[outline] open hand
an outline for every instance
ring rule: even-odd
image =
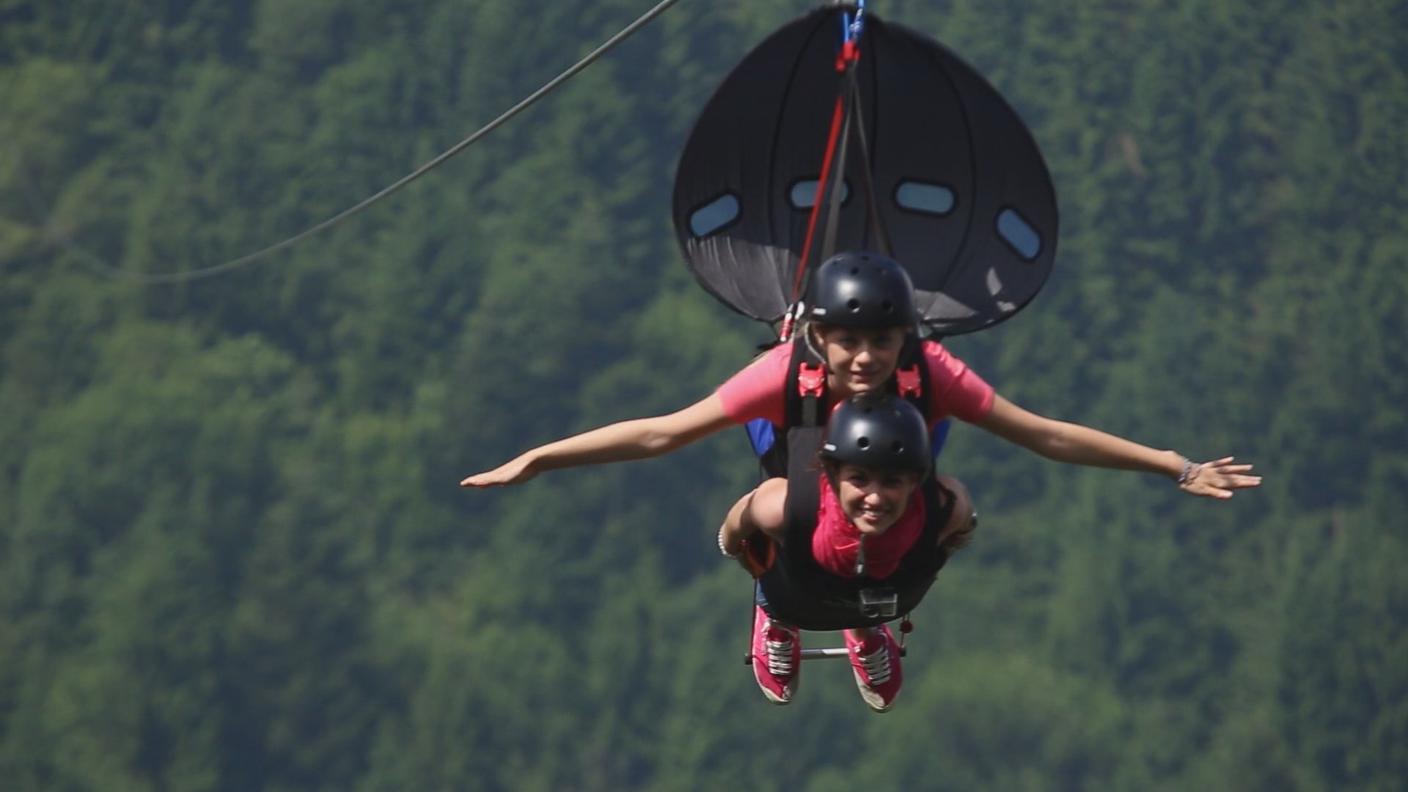
[[[470,476],[460,482],[460,487],[471,488],[481,488],[512,485],[525,482],[537,475],[537,471],[525,456],[520,456],[495,469]]]
[[[1254,467],[1250,464],[1234,464],[1234,457],[1228,456],[1223,458],[1194,465],[1185,481],[1179,485],[1182,490],[1191,494],[1222,499],[1232,498],[1234,490],[1260,486],[1262,480],[1261,476],[1247,475]]]

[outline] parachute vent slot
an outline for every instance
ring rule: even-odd
[[[956,204],[956,197],[951,189],[942,185],[910,180],[906,180],[899,184],[895,192],[894,201],[900,208],[915,212],[937,216],[945,216],[952,212]]]
[[[1014,209],[1008,207],[999,213],[997,219],[997,233],[1019,256],[1029,261],[1035,260],[1041,252],[1042,243],[1040,235],[1032,225]]]
[[[726,193],[690,213],[689,222],[691,233],[697,238],[701,238],[725,228],[737,220],[740,215],[740,204],[737,196],[731,193]]]
[[[814,205],[818,183],[817,179],[808,179],[794,182],[788,193],[790,206],[798,210],[810,210]],[[841,204],[845,205],[850,199],[850,187],[848,181],[843,180],[841,191]]]

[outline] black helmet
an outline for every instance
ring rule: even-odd
[[[923,473],[928,471],[931,459],[928,426],[919,411],[907,401],[894,395],[868,393],[854,397],[840,404],[830,417],[821,453],[822,458],[835,462],[885,470],[908,470]]]
[[[880,254],[868,252],[843,252],[828,259],[813,273],[807,299],[807,316],[814,321],[837,326],[873,328],[914,325],[917,318],[913,302],[913,286],[909,275],[898,262]]]

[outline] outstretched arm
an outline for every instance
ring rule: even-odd
[[[748,540],[760,531],[776,541],[780,541],[782,536],[788,481],[784,478],[772,478],[765,481],[738,501],[728,512],[720,529],[718,539],[719,550],[725,555],[736,560],[756,578],[761,576],[766,570],[766,564],[753,553],[748,546]]]
[[[724,411],[723,403],[717,394],[712,395],[684,409],[671,414],[619,422],[531,449],[497,468],[467,477],[459,483],[463,487],[488,487],[522,483],[544,471],[577,466],[640,459],[662,455],[731,425],[732,421]]]
[[[1231,456],[1203,463],[1193,463],[1175,451],[1154,449],[1086,426],[1047,418],[1026,410],[997,395],[992,410],[976,425],[1047,458],[1067,463],[1159,473],[1178,481],[1180,488],[1192,494],[1225,499],[1232,497],[1233,490],[1259,486],[1261,476],[1246,475],[1253,469],[1251,464],[1236,464]]]

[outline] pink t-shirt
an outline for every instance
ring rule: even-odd
[[[759,417],[780,425],[784,421],[788,364],[791,358],[793,341],[775,347],[723,383],[717,390],[727,415],[739,425]],[[995,394],[994,389],[964,363],[952,355],[938,341],[926,340],[922,342],[923,359],[929,370],[931,427],[949,415],[974,423],[991,410]]]

